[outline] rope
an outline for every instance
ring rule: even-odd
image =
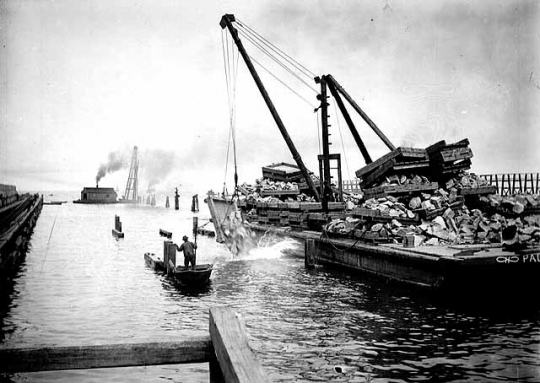
[[[297,96],[309,105],[310,107],[314,108],[313,104],[290,87],[283,81],[271,72],[265,67],[256,60],[250,56],[250,59],[260,67],[263,69],[273,77],[279,82],[287,88]]]
[[[339,116],[335,100],[332,101],[334,101],[333,103],[335,111],[336,119],[340,136],[343,153],[347,170],[348,177],[351,178],[350,176],[350,172],[348,164],[347,156],[341,129]]]
[[[50,233],[47,243],[45,254],[43,260],[39,274],[41,274],[43,270],[44,264],[46,260],[47,255],[49,250],[49,244],[52,236],[56,221],[58,213],[58,208],[56,212],[56,213]]]
[[[347,248],[343,249],[341,249],[336,246],[331,242],[329,237],[328,236],[327,231],[323,229],[322,233],[321,231],[320,239],[321,243],[323,240],[323,236],[329,241],[325,241],[325,243],[327,243],[331,245],[335,250],[343,253],[350,250],[351,249],[356,246],[356,245],[360,240],[362,237],[356,240],[352,245]]]
[[[222,31],[222,48],[224,61],[224,68],[226,83],[228,101],[229,119],[229,132],[226,157],[225,165],[224,186],[223,193],[225,193],[231,142],[232,141],[233,150],[235,190],[233,194],[237,194],[237,182],[238,178],[237,171],[236,130],[236,105],[235,101],[236,97],[236,83],[238,68],[239,52],[237,52],[235,60],[234,53],[229,52],[229,43],[228,36],[225,31]],[[225,34],[225,40],[223,37],[224,32]],[[230,51],[233,51],[232,46]]]
[[[245,30],[250,32],[257,37],[273,50],[288,61],[288,62],[292,64],[305,75],[311,79],[317,76],[304,66],[295,60],[280,49],[255,31],[237,18],[236,21],[238,26],[245,28]]]
[[[267,50],[263,47],[250,36],[246,34],[241,30],[239,30],[240,34],[247,40],[264,53],[275,62],[290,74],[307,87],[314,92],[317,93],[316,89],[314,88],[307,82],[285,64],[273,55]]]

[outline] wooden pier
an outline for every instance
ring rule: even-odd
[[[181,342],[161,342],[63,347],[23,348],[0,349],[0,372],[9,373],[102,368],[113,368],[170,364],[209,363],[210,382],[219,382],[230,383],[270,382],[267,374],[249,345],[244,325],[230,308],[222,307],[214,307],[209,310],[209,336],[194,337]]]

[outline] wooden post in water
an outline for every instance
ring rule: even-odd
[[[311,239],[306,239],[305,246],[305,268],[309,269],[313,269],[315,267],[315,263],[316,249],[315,240]]]
[[[168,241],[167,248],[167,258],[168,256],[167,265],[167,272],[168,274],[174,272],[174,270],[176,266],[176,246],[173,241]]]
[[[120,238],[124,238],[124,234],[122,231],[122,224],[119,216],[115,215],[115,227],[112,231],[112,233],[115,237]]]
[[[210,360],[210,379],[211,383],[222,382],[253,383],[251,382],[266,383],[270,381],[262,366],[249,345],[244,324],[239,319],[235,313],[229,309],[224,307],[216,307],[210,309],[209,322],[210,338],[215,351],[215,355],[218,363],[213,363]]]
[[[169,244],[171,244],[174,242],[166,240],[168,241],[164,241],[163,255],[164,265],[168,275],[170,273],[169,260],[169,252],[168,247],[169,249]]]

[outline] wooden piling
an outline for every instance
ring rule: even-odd
[[[112,231],[112,233],[115,237],[120,238],[124,238],[124,234],[122,231],[122,224],[119,216],[115,215],[115,227]]]
[[[169,274],[173,272],[176,266],[176,245],[171,241],[166,241],[165,250],[167,254],[166,257],[167,257],[165,261],[167,266],[167,274]]]
[[[245,383],[256,382],[261,383],[270,382],[259,361],[251,349],[249,345],[244,325],[239,320],[235,313],[229,309],[221,307],[210,308],[210,336],[215,352],[216,357],[221,371],[215,371],[216,365],[210,365],[215,369],[210,371],[210,376],[217,379],[210,382],[215,382],[219,381]],[[222,376],[224,380],[219,380]]]
[[[315,267],[316,247],[315,241],[312,239],[306,239],[305,244],[305,268],[309,269],[313,269]]]
[[[168,275],[169,272],[169,258],[168,245],[173,242],[168,240],[166,241],[164,241],[163,254],[163,260]]]

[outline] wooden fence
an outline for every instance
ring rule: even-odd
[[[508,174],[484,174],[479,176],[487,181],[492,185],[496,187],[497,194],[502,195],[510,195],[519,193],[524,194],[538,194],[540,191],[540,180],[539,173],[512,173]]]
[[[236,382],[240,383],[257,382],[271,382],[249,345],[244,325],[232,310],[225,308],[211,308],[209,314],[209,336],[192,338],[181,342],[163,342],[64,347],[22,348],[0,349],[0,372],[11,373],[62,370],[104,368],[142,366],[169,364],[198,363],[209,363],[210,382]]]
[[[343,180],[342,183],[342,189],[344,193],[348,193],[351,194],[356,193],[360,193],[361,191],[360,185],[360,181],[356,179],[354,180]]]

